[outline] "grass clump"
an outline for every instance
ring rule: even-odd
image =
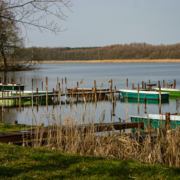
[[[21,124],[14,125],[9,123],[1,123],[0,121],[0,132],[4,132],[17,131],[28,129],[31,129],[31,126],[27,125]]]
[[[118,160],[99,157],[91,156],[80,156],[79,154],[67,153],[56,149],[50,150],[43,148],[34,148],[17,146],[13,145],[9,145],[0,143],[0,179],[65,179],[133,179],[180,179],[180,168],[165,166],[154,164],[146,164],[137,162],[130,160]]]

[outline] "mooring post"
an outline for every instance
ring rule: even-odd
[[[139,101],[139,83],[138,85],[138,103]]]
[[[48,77],[44,78],[46,79],[46,106],[48,112]]]
[[[132,90],[134,90],[134,83],[132,83]]]
[[[62,93],[63,91],[63,78],[62,80]]]
[[[142,81],[142,90],[144,87],[144,81]]]
[[[57,76],[57,81],[56,90],[58,90],[58,81],[59,83],[58,78]]]
[[[8,77],[8,82],[6,83],[9,83],[9,79]]]
[[[174,89],[176,89],[176,79],[174,79]]]
[[[67,78],[65,76],[65,93],[67,93]]]
[[[32,81],[32,90],[31,97],[32,109],[32,126],[33,124],[33,78]]]
[[[165,88],[165,81],[163,79],[163,88]]]
[[[167,129],[170,125],[170,113],[166,113],[166,122],[165,126]]]
[[[112,90],[112,86],[110,87],[111,93],[111,99],[113,103],[113,99]]]
[[[37,111],[38,113],[38,97],[36,97],[36,101]],[[36,95],[38,95],[38,88],[36,88]]]
[[[79,83],[77,81],[77,88],[79,88]]]
[[[114,86],[114,95],[115,105],[116,107],[116,86]]]
[[[159,101],[161,101],[161,85],[159,85]]]
[[[126,84],[127,90],[128,88],[128,79],[127,77]]]
[[[21,114],[21,97],[20,84],[19,86],[19,110]]]
[[[145,84],[145,90],[146,88],[146,82]]]

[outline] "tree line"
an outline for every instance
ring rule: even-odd
[[[34,52],[35,52],[41,56],[41,59],[46,60],[107,60],[111,59],[115,60],[124,59],[180,59],[180,44],[168,45],[152,45],[145,43],[133,43],[129,44],[123,44],[125,45],[119,44],[102,47],[79,47],[75,48],[65,47],[35,47],[27,48],[29,52],[32,48]]]

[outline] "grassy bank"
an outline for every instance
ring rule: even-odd
[[[0,143],[0,179],[180,179],[180,168],[171,167],[167,166],[163,166],[154,164],[150,165],[132,161],[133,160],[128,160],[124,161],[91,156],[82,156],[75,154],[65,153],[59,150],[50,150],[43,148],[34,148],[17,146],[4,144]]]
[[[111,59],[109,60],[65,60],[63,61],[59,60],[41,61],[41,63],[180,63],[180,59],[134,59],[118,60]]]
[[[28,129],[32,128],[31,127],[31,126],[20,124],[15,125],[8,123],[1,123],[0,121],[0,132],[5,132],[14,131],[18,131]]]

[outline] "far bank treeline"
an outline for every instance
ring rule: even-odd
[[[83,47],[79,48],[61,47],[56,47],[52,48],[48,47],[41,48],[43,47],[34,47],[28,48],[26,49],[35,52],[41,56],[42,60],[93,60],[124,59],[180,59],[180,44],[168,45],[152,45],[144,43],[132,43],[130,44],[120,45],[120,44],[102,47]]]

